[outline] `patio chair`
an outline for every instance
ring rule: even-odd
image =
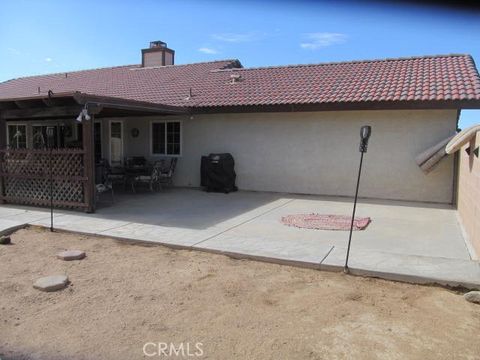
[[[173,186],[173,176],[175,171],[178,158],[174,157],[170,159],[170,163],[168,165],[164,165],[161,170],[159,176],[159,183],[162,188],[163,185],[172,186]]]
[[[155,162],[149,174],[141,174],[133,175],[130,180],[133,192],[136,193],[136,185],[141,184],[147,184],[151,192],[153,192],[156,185],[160,189],[161,185],[159,181],[161,172],[161,165],[159,162]]]
[[[101,160],[96,166],[95,171],[95,179],[96,197],[96,201],[100,201],[100,195],[104,193],[110,192],[111,194],[112,203],[114,203],[114,196],[113,185],[111,181],[108,177],[108,164],[105,160]]]
[[[107,179],[112,183],[112,185],[118,184],[122,184],[125,190],[126,186],[126,178],[125,169],[122,167],[111,167],[109,163],[105,159],[101,159],[99,163],[103,163],[105,167]]]

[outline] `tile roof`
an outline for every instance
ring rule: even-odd
[[[342,104],[351,103],[428,101],[435,102],[462,101],[480,108],[480,78],[471,55],[438,55],[430,56],[392,59],[254,68],[242,68],[238,60],[229,60],[181,65],[146,68],[136,65],[107,68],[14,79],[0,84],[0,100],[4,99],[34,96],[38,94],[38,87],[42,93],[51,90],[55,93],[72,91],[148,102],[197,108],[260,105],[319,104]],[[232,81],[232,75],[240,76],[237,82]]]
[[[219,61],[182,65],[155,67],[142,67],[138,65],[130,65],[54,74],[19,78],[0,83],[0,99],[34,97],[40,94],[46,95],[49,90],[58,93],[79,92],[94,95],[112,97],[170,105],[183,105],[183,101],[189,93],[189,89],[203,82],[212,70],[224,69],[233,66],[241,66],[237,60],[223,60]]]

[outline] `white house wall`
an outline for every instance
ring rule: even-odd
[[[328,195],[353,196],[359,160],[359,130],[362,125],[372,125],[372,135],[365,159],[360,193],[361,197],[450,203],[452,199],[453,179],[453,157],[446,158],[431,174],[425,175],[415,163],[415,155],[444,139],[455,131],[457,110],[407,110],[385,111],[366,111],[218,114],[177,117],[182,121],[182,155],[179,159],[174,180],[176,185],[198,187],[200,183],[200,156],[212,153],[230,152],[235,158],[238,188],[246,190],[284,192]],[[125,155],[150,155],[150,119],[126,119],[124,125],[125,135]],[[133,127],[139,128],[140,136],[134,139],[130,133]],[[108,143],[104,143],[104,157],[108,157]],[[104,120],[104,136],[108,129]]]

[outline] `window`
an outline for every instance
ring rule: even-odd
[[[178,121],[171,121],[157,122],[157,121],[152,123],[152,154],[157,155],[181,155],[181,123]]]
[[[27,146],[26,129],[26,125],[8,125],[8,143],[11,148],[18,148],[16,149],[26,148]]]
[[[46,147],[47,147],[48,143],[47,131],[47,127],[53,127],[54,129],[53,143],[53,147],[56,148],[58,147],[58,126],[46,125],[33,125],[32,127],[33,137],[33,141],[32,141],[34,150],[35,149],[42,149]]]

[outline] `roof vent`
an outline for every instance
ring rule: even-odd
[[[187,97],[183,99],[186,100],[191,100],[193,96],[192,89],[193,88],[189,88],[189,93]]]
[[[241,81],[242,81],[242,76],[239,74],[231,74],[230,77],[230,83],[235,84],[233,83],[237,83]]]

